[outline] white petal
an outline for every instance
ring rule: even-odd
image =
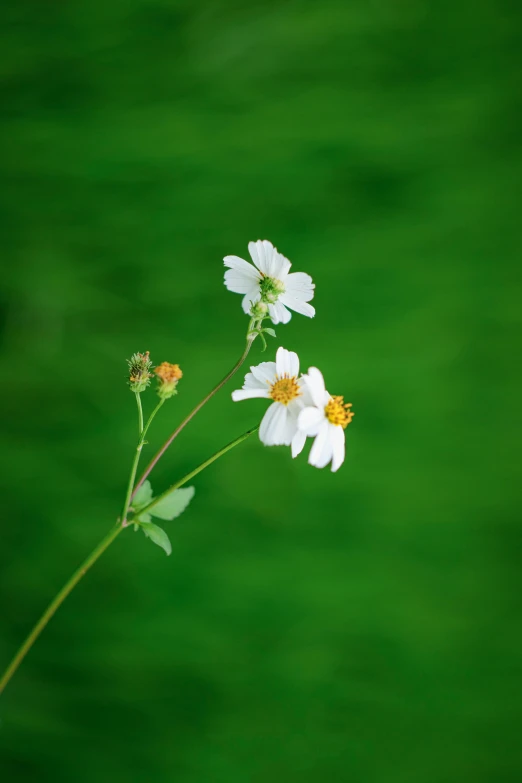
[[[271,443],[267,442],[267,436],[272,427],[272,421],[277,414],[280,407],[282,407],[280,404],[273,402],[267,410],[261,422],[259,432],[259,436],[261,441],[266,445],[271,445]]]
[[[345,457],[345,430],[340,426],[330,425],[330,436],[333,452],[333,456],[331,469],[334,473],[343,464]]]
[[[274,260],[274,253],[277,253],[271,242],[264,240],[259,240],[256,242],[250,242],[248,248],[253,261],[256,267],[264,274],[269,276],[273,276],[272,271]]]
[[[301,378],[297,378],[297,384],[300,389],[300,395],[289,403],[288,407],[291,413],[295,418],[296,428],[297,426],[297,421],[299,414],[304,407],[306,407],[304,399],[304,390],[305,388]]]
[[[280,297],[279,301],[283,303],[287,307],[303,315],[311,318],[315,316],[315,308],[303,300],[291,296],[287,293],[283,293]]]
[[[278,273],[281,267],[280,255],[275,247],[267,239],[262,241],[264,252],[265,262],[267,270],[267,274],[272,277],[278,277]]]
[[[279,301],[274,304],[269,304],[268,307],[270,317],[275,326],[280,323],[287,324],[291,318],[291,314],[282,303],[283,302]]]
[[[302,407],[315,407],[308,385],[306,382],[306,377],[304,374],[299,380],[301,387],[301,395],[299,399]]]
[[[328,422],[325,422],[318,432],[310,452],[309,459],[309,464],[319,468],[325,467],[332,458],[332,448],[329,429]]]
[[[242,306],[243,310],[246,314],[250,314],[250,312],[253,302],[254,304],[259,300],[261,296],[258,283],[248,291],[242,301]]]
[[[322,452],[321,456],[317,459],[316,467],[321,469],[327,466],[331,462],[333,455],[333,450],[331,440],[327,439]]]
[[[285,281],[285,292],[292,296],[303,300],[304,301],[309,301],[313,298],[314,294],[315,285],[309,275],[305,273],[297,272],[288,275]]]
[[[287,376],[288,377],[297,377],[299,374],[299,359],[297,353],[284,349],[283,347],[279,347],[276,354],[276,370],[279,377]]]
[[[275,401],[268,409],[261,423],[259,432],[260,440],[266,445],[290,445],[291,441],[291,435],[289,438],[288,412],[285,406]]]
[[[291,415],[291,410],[290,412],[289,406],[285,406],[287,411],[286,422],[286,430],[283,445],[290,446],[294,437],[298,431],[297,428],[297,418]]]
[[[287,280],[289,271],[291,267],[291,262],[284,256],[275,249],[273,264],[273,276],[278,279],[282,281],[285,285],[286,290],[286,280]]]
[[[241,401],[248,399],[257,398],[268,398],[268,389],[254,388],[249,388],[247,389],[236,390],[232,392],[232,399],[234,402]]]
[[[260,269],[260,261],[258,253],[258,243],[261,241],[259,240],[256,242],[250,242],[248,245],[248,249],[253,262],[256,267]],[[264,257],[263,260],[264,262]]]
[[[245,380],[242,388],[245,389],[254,388],[267,390],[267,384],[261,380],[259,380],[251,371],[245,375]]]
[[[272,276],[272,264],[274,247],[266,240],[258,240],[257,245],[257,251],[260,264],[260,268],[267,276]]]
[[[304,380],[312,397],[314,404],[319,408],[324,408],[325,404],[325,396],[326,394],[324,380],[322,373],[316,367],[310,367],[307,375],[304,376]]]
[[[224,278],[224,282],[227,289],[235,293],[246,294],[258,288],[258,282],[254,280],[248,275],[241,271],[230,269],[225,272]]]
[[[236,256],[226,256],[223,260],[225,266],[250,278],[252,282],[261,279],[258,270],[248,262],[241,258]]]
[[[302,409],[301,401],[299,396],[290,401],[286,406],[289,412],[290,417],[292,418],[297,431],[297,422],[299,414]]]
[[[303,432],[298,430],[295,434],[292,440],[291,446],[292,452],[292,457],[294,458],[299,455],[302,451],[304,447],[306,440],[306,434]]]
[[[267,384],[274,384],[276,377],[276,362],[263,362],[258,365],[250,368],[253,376],[267,389]]]
[[[298,428],[308,436],[316,436],[325,420],[324,410],[316,407],[305,407],[300,413],[298,419]]]

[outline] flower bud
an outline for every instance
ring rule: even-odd
[[[129,369],[129,385],[132,392],[141,393],[149,386],[152,375],[151,371],[152,365],[148,350],[144,353],[136,353],[127,361]]]
[[[159,397],[163,399],[167,399],[173,396],[177,393],[177,383],[183,374],[179,366],[180,365],[163,362],[154,371],[158,378],[159,384],[157,390]]]
[[[261,302],[268,304],[274,304],[278,301],[279,297],[285,290],[284,284],[278,279],[264,275],[261,280],[260,285]]]
[[[252,305],[250,313],[252,317],[259,319],[263,318],[267,315],[268,311],[268,306],[265,302],[259,301]]]

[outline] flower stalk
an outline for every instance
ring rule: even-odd
[[[118,522],[84,561],[54,598],[22,644],[0,679],[0,695],[17,670],[27,654],[39,636],[58,609],[82,578],[107,549],[126,526]],[[142,514],[176,489],[183,485],[233,448],[241,443],[258,430],[259,424],[228,444],[177,482],[147,507],[140,510],[140,514]],[[149,425],[163,401],[162,399],[151,415],[142,433],[142,443]],[[129,511],[126,506],[125,514]]]
[[[81,579],[107,549],[123,529],[121,525],[116,524],[73,574],[61,590],[56,595],[17,652],[2,676],[0,680],[0,695],[8,683],[15,673],[34,643],[55,613]]]
[[[230,380],[241,367],[245,361],[249,353],[255,339],[259,332],[255,330],[259,328],[260,319],[253,317],[250,321],[248,329],[245,348],[239,360],[217,385],[201,400],[172,433],[152,459],[141,476],[130,496],[131,500],[150,474],[156,465],[173,442],[187,425],[213,396]]]
[[[140,515],[150,512],[151,509],[158,504],[165,498],[181,487],[214,462],[233,448],[241,443],[259,430],[259,424],[232,441],[179,480],[172,485],[163,493],[158,496],[150,503],[146,506],[140,509]]]
[[[144,427],[143,424],[143,416],[141,402],[139,392],[136,395],[138,406],[138,413],[140,426],[141,428],[137,445],[129,476],[125,498],[120,519],[123,528],[128,524],[126,518],[131,500],[135,480],[142,449],[145,442],[145,438],[148,430],[155,416],[165,401],[166,397],[161,397],[158,403],[150,415]]]

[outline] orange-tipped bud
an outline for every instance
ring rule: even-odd
[[[159,382],[157,391],[159,396],[164,399],[168,399],[177,393],[177,384],[183,375],[183,374],[178,364],[172,364],[168,362],[162,362],[154,371],[158,378]]]

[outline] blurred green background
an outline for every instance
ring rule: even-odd
[[[515,1],[340,0],[277,2],[94,0],[88,3],[7,1],[0,10],[2,79],[1,180],[3,394],[0,663],[3,667],[53,594],[114,521],[118,513],[136,434],[134,401],[125,384],[125,358],[138,349],[183,365],[181,391],[152,428],[148,455],[241,353],[246,322],[237,297],[222,286],[224,254],[246,255],[248,241],[266,237],[317,283],[314,321],[296,315],[263,357],[255,346],[252,361],[272,358],[278,343],[299,352],[304,366],[319,364],[331,390],[353,402],[357,417],[347,431],[347,461],[336,476],[251,439],[198,477],[196,497],[185,516],[167,525],[175,549],[169,559],[137,533],[122,536],[64,605],[25,661],[0,702],[0,774],[5,781],[238,783],[344,781],[348,783],[518,783],[522,778],[521,721],[520,536],[520,232],[522,11]],[[210,403],[183,434],[154,475],[159,490],[258,420],[267,406],[261,401],[233,405],[229,397],[241,377]]]

